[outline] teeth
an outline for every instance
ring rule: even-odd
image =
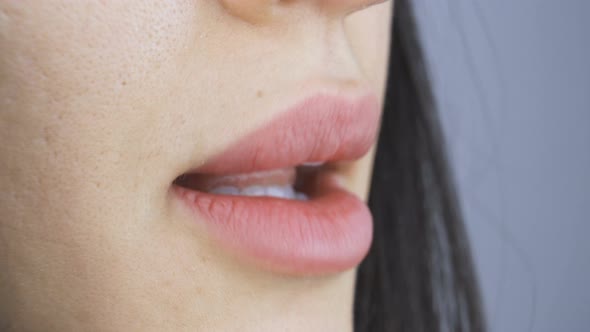
[[[238,195],[240,194],[240,190],[236,187],[228,186],[222,186],[214,188],[210,191],[210,192],[214,194],[225,195]]]
[[[321,162],[311,162],[303,163],[302,166],[309,167],[318,167],[323,165],[325,163],[320,161]]]
[[[266,187],[262,186],[250,186],[241,190],[240,195],[247,196],[265,196],[267,195],[266,191]]]
[[[309,199],[306,194],[300,192],[296,192],[295,197],[296,200],[300,200],[305,201]]]
[[[266,195],[273,197],[283,198],[288,199],[292,199],[296,197],[295,192],[292,186],[285,186],[281,187],[277,186],[268,186],[270,187],[266,187]]]
[[[304,193],[296,192],[292,186],[288,185],[286,186],[250,186],[241,189],[237,187],[227,186],[222,186],[216,187],[209,191],[210,193],[222,195],[236,195],[256,197],[263,196],[299,200],[308,200],[308,197]]]

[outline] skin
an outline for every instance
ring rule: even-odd
[[[372,2],[363,0],[289,1],[252,0],[196,1],[0,1],[0,181],[0,330],[16,331],[351,331],[355,270],[322,277],[298,277],[276,274],[236,261],[226,255],[201,232],[197,232],[169,189],[173,180],[184,171],[204,161],[274,117],[290,103],[314,91],[344,92],[368,84],[379,96],[383,94],[387,61],[391,1],[360,10]],[[348,189],[366,198],[372,162],[371,154],[347,167]]]

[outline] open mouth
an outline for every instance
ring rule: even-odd
[[[306,163],[296,167],[270,170],[241,174],[220,175],[212,174],[184,174],[178,177],[174,182],[175,185],[196,191],[210,194],[255,197],[271,197],[290,200],[296,200],[305,201],[316,196],[316,185],[318,176],[322,171],[326,171],[330,166],[320,162],[314,162],[312,163]]]
[[[314,275],[340,272],[356,267],[367,253],[372,239],[372,217],[366,204],[358,197],[346,189],[339,167],[342,162],[351,162],[364,156],[374,143],[380,114],[377,99],[372,95],[348,99],[342,96],[322,95],[307,99],[284,112],[277,118],[200,165],[181,174],[173,182],[173,189],[195,217],[195,221],[204,225],[207,232],[227,252],[240,260],[274,272],[296,275]]]

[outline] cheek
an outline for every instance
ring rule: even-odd
[[[5,271],[0,279],[0,312],[5,309],[2,299],[16,298],[11,292],[22,292],[39,303],[32,304],[50,310],[56,306],[41,298],[53,299],[52,295],[43,296],[47,290],[60,294],[69,294],[76,303],[90,303],[100,308],[99,299],[75,299],[91,284],[102,284],[112,294],[121,294],[131,280],[116,280],[115,275],[143,277],[140,272],[154,265],[165,266],[174,260],[154,248],[153,255],[144,260],[137,260],[139,249],[164,241],[182,246],[176,234],[152,239],[154,220],[161,218],[163,200],[153,193],[165,194],[165,190],[153,190],[154,186],[171,183],[166,179],[147,176],[161,173],[151,170],[163,167],[161,155],[168,153],[161,145],[174,140],[174,121],[181,121],[164,104],[171,96],[183,69],[179,64],[184,56],[184,47],[195,28],[191,13],[196,13],[192,3],[175,2],[157,6],[146,1],[70,2],[63,3],[38,1],[33,5],[10,1],[0,3],[0,165],[0,270]],[[23,285],[23,289],[7,290],[4,284]],[[160,280],[165,277],[151,274],[149,280]],[[198,258],[175,257],[193,262]],[[145,289],[160,290],[155,284]],[[137,299],[137,293],[125,298]]]
[[[172,93],[173,85],[169,84],[183,69],[176,64],[183,55],[183,45],[190,36],[192,5],[180,2],[159,7],[147,2],[70,2],[62,3],[38,1],[34,6],[10,1],[0,3],[0,157],[0,243],[4,238],[8,246],[23,247],[13,252],[28,253],[22,260],[46,258],[47,264],[57,257],[76,258],[59,250],[73,246],[86,248],[98,257],[103,247],[117,248],[115,235],[140,237],[143,230],[120,232],[121,226],[141,227],[141,221],[161,216],[151,211],[162,207],[150,202],[157,200],[153,187],[165,181],[145,174],[162,174],[149,170],[163,166],[156,162],[165,151],[160,145],[173,139],[174,133],[169,130],[176,118],[162,106]],[[8,262],[11,256],[3,257],[9,250],[0,252],[0,262]],[[28,241],[13,241],[17,238]]]
[[[168,124],[162,105],[171,89],[165,82],[175,74],[174,64],[182,50],[183,42],[193,9],[184,7],[183,3],[157,7],[147,2],[70,2],[63,4],[40,2],[33,6],[17,3],[2,3],[2,12],[7,16],[0,33],[0,47],[3,51],[0,60],[0,107],[0,132],[2,161],[13,173],[5,181],[20,181],[19,186],[34,186],[35,181],[40,185],[55,190],[82,182],[92,184],[95,188],[122,180],[131,181],[139,166],[158,152],[159,147],[149,141]]]

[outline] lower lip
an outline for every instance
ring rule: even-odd
[[[290,200],[268,197],[258,197],[215,195],[175,186],[175,191],[188,206],[195,219],[204,225],[212,237],[229,253],[241,260],[274,272],[297,275],[321,275],[345,271],[356,267],[366,255],[372,240],[372,217],[367,205],[353,194],[348,192],[341,187],[334,175],[327,173],[319,177],[319,191],[306,201]]]

